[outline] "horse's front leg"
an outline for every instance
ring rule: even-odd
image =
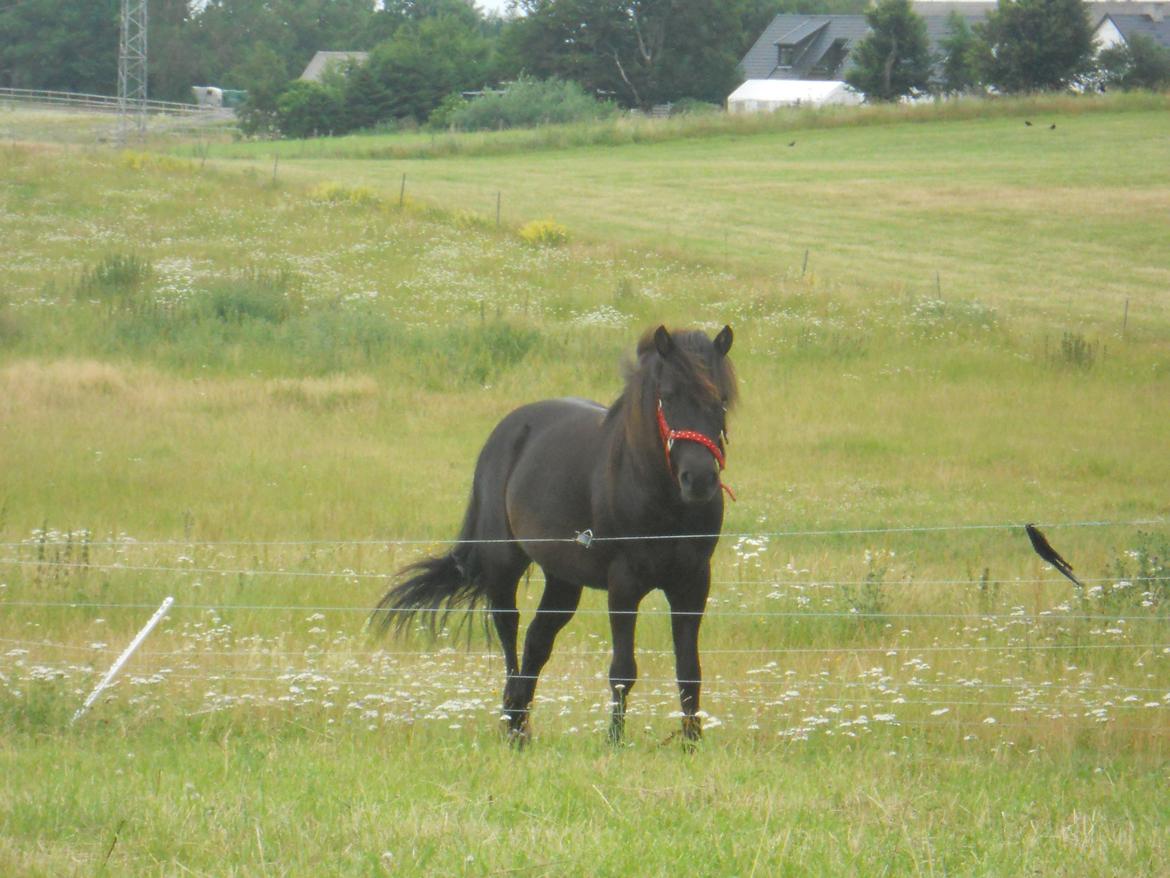
[[[626,703],[629,693],[638,677],[634,650],[635,640],[636,616],[640,602],[646,591],[619,567],[617,576],[611,571],[608,593],[608,607],[613,647],[613,655],[609,672],[609,679],[612,696],[612,714],[609,735],[611,742],[615,744],[621,743],[624,735]]]
[[[700,708],[701,668],[698,651],[698,636],[709,591],[710,575],[707,569],[699,580],[666,593],[671,609],[671,622],[676,661],[676,677],[679,690],[682,715],[682,732],[685,740],[693,742],[701,738],[701,718],[697,715]]]

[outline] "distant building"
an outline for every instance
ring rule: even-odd
[[[1148,13],[1140,14],[1110,13],[1105,15],[1096,26],[1093,36],[1094,43],[1098,51],[1126,44],[1137,34],[1143,34],[1164,48],[1170,49],[1170,17],[1163,17],[1160,11],[1153,14]]]
[[[869,32],[869,25],[864,15],[816,15],[780,14],[775,17],[740,62],[746,79],[768,79],[834,81],[843,80],[850,65],[850,53]],[[938,52],[940,43],[949,33],[949,15],[952,8],[972,25],[982,21],[992,4],[946,4],[947,10],[941,14],[923,13],[921,8],[915,9],[924,19],[932,51]]]
[[[838,105],[856,105],[862,103],[862,96],[843,82],[829,80],[749,79],[738,87],[727,99],[727,109],[729,113],[769,112],[784,107]]]
[[[368,60],[369,53],[362,51],[317,51],[298,79],[319,83],[329,68],[342,69],[350,63],[363,64]]]
[[[199,107],[216,109],[224,107],[223,89],[213,86],[192,86],[192,93],[196,103]]]
[[[779,14],[774,17],[742,59],[741,68],[745,80],[794,80],[841,81],[849,68],[851,52],[870,31],[865,15],[823,15]],[[1130,2],[1086,3],[1091,20],[1096,27],[1095,35],[1100,49],[1126,41],[1133,33],[1144,32],[1161,45],[1170,46],[1170,2]],[[924,19],[932,52],[939,53],[941,41],[948,36],[950,15],[955,12],[973,27],[983,21],[996,7],[996,2],[953,2],[949,0],[918,0],[913,3],[914,11]]]

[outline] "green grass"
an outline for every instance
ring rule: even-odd
[[[463,210],[491,224],[499,197],[505,225],[547,216],[567,226],[571,235],[604,247],[607,241],[719,265],[754,278],[790,279],[811,273],[843,291],[868,298],[893,292],[953,298],[1043,310],[1046,320],[1086,315],[1119,321],[1127,298],[1135,320],[1166,318],[1161,292],[1169,281],[1160,226],[1170,204],[1170,175],[1160,157],[1170,124],[1164,107],[1109,113],[1076,111],[1076,104],[1058,104],[1028,129],[1017,114],[943,118],[928,125],[899,121],[774,133],[717,131],[709,137],[531,152],[376,161],[295,152],[280,171],[292,179],[341,179],[360,184],[395,204],[405,175],[407,193],[418,200]]]
[[[0,872],[7,874],[665,874],[683,867],[701,874],[1160,874],[1170,858],[1163,811],[1170,660],[1165,582],[1133,577],[1165,575],[1166,526],[1116,524],[1170,515],[1167,259],[1157,240],[1170,191],[1159,161],[1166,117],[1139,102],[1003,104],[983,119],[956,109],[893,111],[859,124],[788,129],[662,137],[656,142],[403,162],[282,157],[278,169],[235,159],[0,146],[0,228],[9,256],[0,285],[0,675]],[[733,328],[742,402],[732,418],[728,481],[738,492],[719,552],[703,641],[708,735],[696,754],[663,742],[677,726],[669,625],[661,595],[645,601],[628,748],[605,745],[607,633],[603,596],[591,591],[562,637],[537,696],[534,746],[516,754],[496,737],[500,657],[448,630],[437,643],[369,641],[362,622],[393,571],[431,547],[393,539],[448,539],[458,528],[475,454],[496,420],[520,402],[570,393],[610,401],[637,334],[657,322]],[[68,717],[166,594],[178,603],[114,687],[75,728]],[[1082,594],[1034,556],[1018,523],[1115,522],[1047,531],[1091,587]],[[567,244],[533,247],[517,230],[547,216],[569,228]],[[1024,129],[1018,114],[1051,109],[1058,129]],[[981,524],[994,528],[880,532],[884,528]],[[511,179],[497,229],[493,193]],[[540,596],[537,576],[522,592],[526,612]]]
[[[620,115],[596,122],[542,125],[536,128],[474,133],[433,131],[364,132],[341,137],[274,141],[254,140],[215,144],[214,155],[228,158],[337,159],[420,159],[492,156],[585,147],[607,147],[711,138],[718,135],[775,137],[808,130],[853,127],[995,117],[1019,118],[1037,114],[1073,114],[1159,110],[1167,107],[1164,94],[1118,93],[1106,96],[1038,95],[1025,98],[948,100],[926,105],[873,105],[862,107],[799,108],[768,114],[731,115],[723,113],[684,114],[664,119],[636,115]],[[172,146],[176,152],[203,158],[207,143]]]
[[[672,748],[612,753],[601,741],[561,740],[516,756],[487,734],[437,735],[425,731],[391,737],[275,726],[259,736],[253,724],[197,721],[130,732],[115,744],[99,732],[20,741],[20,759],[5,742],[4,767],[24,772],[27,760],[43,766],[38,792],[23,789],[0,803],[8,830],[0,854],[18,874],[193,874],[675,875],[682,864],[701,875],[1050,874],[1109,876],[1123,863],[1128,874],[1157,874],[1166,860],[1162,770],[1100,755],[1091,746],[1063,755],[934,747],[914,737],[892,736],[873,751],[814,747],[757,748],[729,741],[684,759]]]

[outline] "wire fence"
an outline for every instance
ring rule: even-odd
[[[1019,729],[1035,732],[1040,725],[1063,722],[1103,728],[1117,722],[1127,733],[1160,738],[1170,732],[1170,679],[1161,662],[1170,662],[1170,636],[1161,636],[1167,619],[1160,604],[1090,611],[1067,604],[1040,610],[933,611],[747,607],[743,593],[728,598],[714,597],[705,616],[760,620],[881,622],[887,643],[774,644],[703,649],[701,655],[727,670],[707,677],[703,690],[709,709],[751,729],[764,716],[784,734],[801,738],[818,728],[855,729],[875,726]],[[431,719],[455,723],[500,713],[492,698],[468,697],[467,692],[494,692],[504,669],[499,650],[441,648],[387,649],[372,641],[358,644],[350,635],[290,649],[279,639],[243,646],[226,633],[224,640],[184,641],[190,630],[182,615],[214,613],[216,626],[236,612],[369,615],[369,606],[332,602],[192,601],[181,596],[172,608],[170,648],[143,649],[138,656],[154,670],[132,678],[123,697],[140,700],[142,689],[170,681],[209,701],[192,710],[199,713],[255,704],[313,706],[304,689],[349,692],[348,708],[369,707],[368,699],[407,702],[410,708],[381,711],[378,721]],[[1,543],[0,570],[93,572],[165,577],[168,589],[194,577],[269,577],[277,581],[323,580],[352,585],[387,583],[393,574],[283,566],[195,565],[196,550],[250,550],[261,554],[284,548],[315,551],[450,545],[455,541],[424,539],[360,540],[91,540],[88,534],[42,532],[26,540]],[[0,637],[0,684],[28,678],[88,678],[119,649],[105,642],[73,643],[38,637]],[[561,651],[560,661],[572,667],[542,677],[535,710],[558,716],[583,715],[593,722],[607,710],[605,660],[611,654],[604,640]],[[1073,674],[1075,660],[1093,666],[1097,655],[1127,667],[1150,667],[1125,679],[1002,679],[1013,657],[1059,657],[1056,667]],[[57,599],[0,589],[0,611],[45,613],[154,610],[156,602],[130,599]],[[1023,529],[1018,523],[751,532],[723,536],[745,540]],[[714,580],[716,586],[769,589],[859,588],[873,580],[762,575]],[[669,695],[677,680],[652,669],[638,678],[645,702],[631,711],[639,719],[678,717]],[[1064,583],[1054,577],[993,579],[980,577],[884,579],[882,586],[1007,587]],[[923,679],[918,676],[930,657],[960,659],[997,666],[1001,679]],[[793,661],[834,659],[836,669],[868,660],[873,665],[861,679],[790,677]],[[1042,528],[1159,527],[1163,518],[1122,520],[1043,523]],[[948,643],[926,630],[897,629],[935,621],[949,624],[949,634],[967,633],[976,641]],[[181,551],[179,563],[136,563],[121,559],[137,551]],[[1161,589],[1170,575],[1129,576],[1125,587]],[[638,649],[638,656],[657,668],[674,657],[670,649]],[[1117,586],[1118,577],[1084,578],[1085,586]],[[882,681],[863,677],[883,667],[896,669]],[[576,614],[609,615],[605,607],[582,607]],[[646,608],[642,616],[669,616],[670,609]],[[118,553],[115,561],[91,559],[105,550]],[[577,535],[559,540],[592,548]],[[61,558],[83,547],[85,559]],[[1132,721],[1139,716],[1157,717],[1155,724]],[[909,668],[910,678],[897,677],[896,668]],[[978,638],[989,625],[995,636]],[[420,682],[437,667],[436,678]]]
[[[121,110],[121,102],[118,96],[102,95],[55,90],[46,90],[0,87],[0,104],[4,102],[35,106],[44,106],[87,111],[116,113]],[[234,119],[234,110],[209,107],[186,103],[148,99],[132,101],[132,106],[137,111],[141,106],[147,113],[181,115],[213,119]]]
[[[0,542],[0,547],[22,547],[80,545],[123,548],[146,547],[228,547],[251,548],[302,547],[388,547],[562,543],[575,543],[587,546],[596,543],[666,540],[755,539],[771,539],[909,534],[933,534],[978,531],[1023,531],[1025,522],[999,522],[960,524],[888,526],[882,527],[745,531],[723,531],[715,533],[656,535],[615,535],[595,534],[589,529],[558,537],[515,537],[484,539],[417,537],[397,537],[357,539],[255,540],[199,540],[184,538],[161,540],[140,540],[130,537],[94,540],[88,531],[62,532],[40,532],[25,540]],[[1091,520],[1035,523],[1036,527],[1045,529],[1084,528],[1122,528],[1164,526],[1168,523],[1163,517],[1124,520]]]

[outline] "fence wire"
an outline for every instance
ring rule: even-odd
[[[883,527],[760,531],[725,531],[714,533],[668,535],[596,535],[587,529],[559,537],[517,537],[490,539],[435,538],[431,537],[400,537],[353,539],[263,540],[194,540],[190,539],[140,540],[132,538],[88,540],[86,531],[47,534],[20,541],[0,542],[0,547],[34,547],[40,545],[80,545],[121,548],[182,546],[187,547],[285,547],[364,546],[381,547],[508,544],[513,543],[575,543],[586,545],[595,543],[663,540],[758,539],[906,534],[934,534],[952,532],[1007,530],[1023,530],[1025,522],[1000,522],[963,524],[889,526]],[[1164,517],[1126,520],[1094,520],[1036,523],[1042,529],[1162,526],[1168,524]]]

